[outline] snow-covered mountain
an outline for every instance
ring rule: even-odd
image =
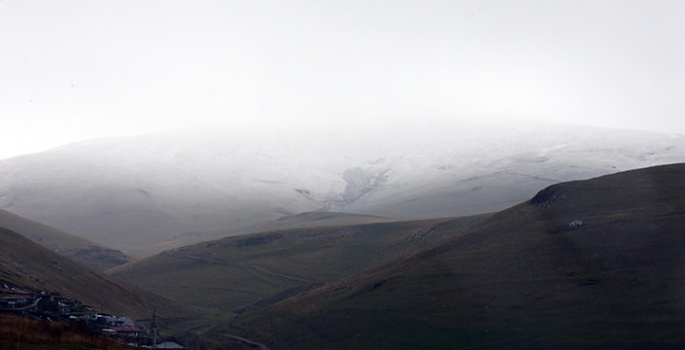
[[[425,125],[416,121],[385,125],[325,129],[268,127],[170,133],[124,138],[100,139],[72,144],[48,151],[0,161],[0,208],[126,252],[186,237],[202,231],[231,231],[283,216],[309,211],[339,211],[406,219],[466,215],[499,210],[529,198],[542,188],[553,183],[590,177],[647,166],[685,161],[685,138],[680,135],[530,122],[492,123],[448,123]]]

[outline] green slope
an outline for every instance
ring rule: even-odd
[[[406,255],[447,237],[436,230],[445,219],[412,222],[400,222],[277,231],[226,238],[171,250],[158,255],[115,268],[108,273],[147,290],[199,307],[246,313],[263,307],[298,293],[359,272],[365,269],[400,256]],[[488,216],[484,215],[457,219],[453,225],[465,229]]]
[[[402,258],[238,318],[230,324],[214,328],[208,336],[218,342],[231,343],[221,334],[236,334],[267,345],[272,349],[391,349],[530,348],[567,349],[590,348],[682,348],[685,344],[685,217],[685,164],[637,170],[583,181],[558,184],[541,191],[530,201],[501,212],[464,234],[456,235],[408,258]],[[445,222],[435,233],[445,235],[458,229]],[[571,225],[575,220],[581,220],[583,225]]]

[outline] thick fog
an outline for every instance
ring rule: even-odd
[[[523,118],[581,124],[684,133],[685,87],[685,5],[677,1],[313,1],[56,1],[52,2],[7,0],[0,2],[0,113],[3,136],[0,140],[0,159],[87,139],[214,126],[276,125],[286,135],[289,128],[310,129],[345,127],[363,128],[366,123],[391,124],[400,119],[420,119],[430,126],[433,120]]]

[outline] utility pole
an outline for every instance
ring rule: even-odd
[[[157,335],[156,316],[156,308],[157,307],[153,308],[153,317],[151,326],[153,333],[153,344],[152,349],[156,349],[157,347]]]

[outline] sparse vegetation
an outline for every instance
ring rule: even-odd
[[[8,315],[0,313],[0,349],[17,349],[38,350],[67,349],[74,350],[79,349],[83,350],[90,349],[132,349],[132,348],[111,339],[91,333],[84,329],[77,326],[59,322],[40,321]]]

